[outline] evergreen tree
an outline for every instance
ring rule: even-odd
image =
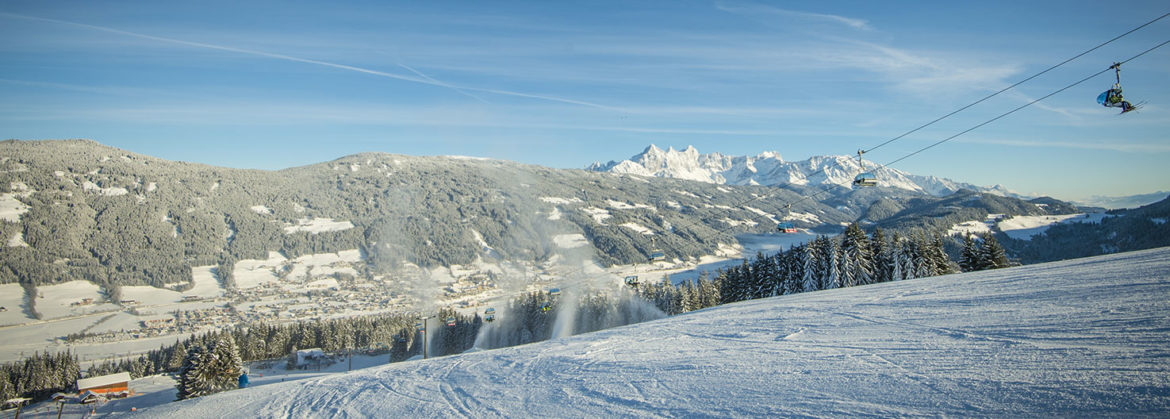
[[[843,286],[865,285],[873,282],[874,271],[873,262],[873,256],[869,240],[859,225],[855,222],[849,225],[845,231],[841,246],[842,255],[841,262],[841,282]]]
[[[970,233],[964,235],[962,252],[960,254],[959,265],[962,272],[969,272],[977,270],[980,264],[979,255],[979,251]]]
[[[792,294],[804,291],[803,286],[804,258],[806,254],[803,245],[791,247],[786,254],[786,277],[784,281],[784,294]]]
[[[822,285],[821,289],[833,289],[841,287],[840,258],[841,253],[840,248],[836,241],[825,238],[825,253],[823,263],[825,264],[824,269],[825,274],[822,280]]]
[[[212,393],[211,388],[211,384],[203,348],[196,346],[188,349],[182,365],[179,372],[177,387],[177,396],[179,400],[203,396]]]
[[[891,241],[890,247],[888,251],[889,263],[888,269],[889,271],[889,280],[894,281],[902,280],[906,279],[905,274],[906,271],[903,265],[904,261],[903,253],[905,252],[903,240],[896,232]]]
[[[714,281],[707,278],[707,273],[703,272],[699,279],[700,299],[702,308],[711,307],[718,305],[721,299],[719,292],[718,284]]]
[[[947,255],[941,235],[935,234],[929,245],[929,258],[933,266],[932,276],[951,274],[955,272],[954,265]]]
[[[987,233],[982,236],[983,240],[983,244],[980,248],[980,270],[987,269],[994,269],[1006,267],[1010,264],[1008,260],[1004,249],[995,238],[993,234]]]
[[[810,243],[806,244],[803,248],[804,249],[802,274],[801,279],[803,291],[816,291],[821,289],[821,268],[822,250],[820,237]]]
[[[203,396],[237,387],[237,380],[242,371],[242,364],[237,346],[230,335],[223,334],[213,341],[206,350],[201,346],[194,346],[189,349],[179,373],[178,392],[179,400]]]
[[[889,247],[886,241],[883,230],[879,228],[875,228],[871,236],[870,242],[872,246],[872,250],[874,267],[873,282],[886,282],[891,280],[890,268],[891,262],[889,254]]]
[[[171,352],[171,356],[168,358],[164,367],[168,371],[177,371],[183,366],[187,351],[186,345],[181,341],[177,341]]]

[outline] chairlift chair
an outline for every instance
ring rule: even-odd
[[[858,150],[858,162],[862,172],[855,177],[853,181],[853,186],[868,187],[872,187],[878,184],[876,177],[873,173],[865,171],[864,162],[862,158],[863,150]]]
[[[854,186],[867,187],[872,187],[877,185],[877,180],[875,175],[871,173],[867,172],[863,172],[855,177],[853,184]]]
[[[1109,68],[1115,70],[1116,82],[1111,88],[1100,94],[1097,98],[1098,103],[1106,107],[1116,107],[1122,109],[1122,114],[1138,109],[1141,104],[1135,105],[1124,99],[1122,89],[1120,83],[1120,67],[1121,63],[1115,63]]]

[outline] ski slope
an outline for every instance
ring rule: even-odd
[[[1084,259],[748,301],[649,322],[523,346],[383,366],[322,378],[274,384],[142,409],[137,413],[151,417],[524,417],[709,416],[1168,416],[1170,411],[1170,247]]]

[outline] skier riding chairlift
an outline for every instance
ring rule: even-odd
[[[1125,100],[1122,93],[1122,89],[1120,85],[1120,67],[1121,63],[1114,63],[1110,68],[1115,70],[1116,82],[1110,89],[1100,94],[1097,99],[1098,103],[1106,107],[1120,107],[1123,114],[1137,109],[1138,107]]]

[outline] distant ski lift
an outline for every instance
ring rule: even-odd
[[[779,232],[784,233],[796,233],[798,232],[794,224],[790,222],[780,222],[777,227]]]
[[[456,325],[456,319],[454,316],[450,316],[446,318],[446,322],[447,326],[452,327]]]
[[[495,309],[493,308],[487,308],[484,313],[484,320],[488,322],[491,322],[495,320]]]
[[[626,285],[631,286],[635,286],[639,284],[639,280],[638,276],[634,275],[630,276],[627,276],[624,278]]]

